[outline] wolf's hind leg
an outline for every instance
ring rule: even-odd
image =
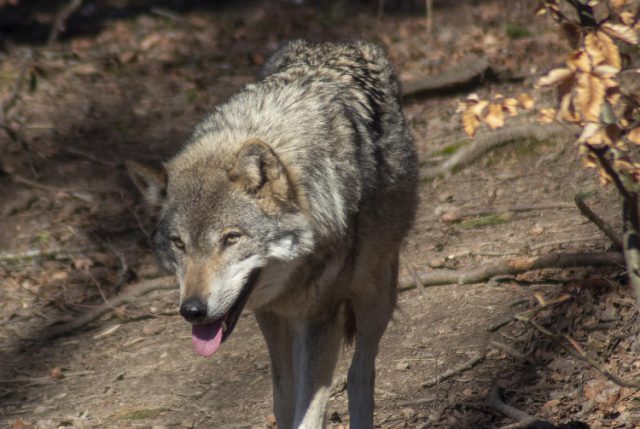
[[[269,312],[256,312],[256,318],[267,344],[270,357],[273,389],[274,411],[278,428],[285,429],[293,428],[295,398],[292,355],[293,345],[293,333],[288,319]]]
[[[398,256],[397,252],[393,256],[382,263],[369,266],[370,271],[355,278],[359,282],[355,287],[361,290],[350,303],[356,321],[355,350],[348,374],[347,386],[349,403],[350,429],[373,429],[375,369],[375,361],[380,340],[385,331],[394,310],[397,297],[397,288]]]

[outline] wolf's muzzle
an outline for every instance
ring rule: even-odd
[[[195,298],[190,298],[185,300],[180,307],[180,313],[187,321],[192,323],[197,322],[201,322],[206,318],[207,314],[207,303],[199,299]]]

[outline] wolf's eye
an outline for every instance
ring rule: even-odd
[[[182,241],[180,237],[174,236],[172,237],[170,237],[170,239],[175,247],[179,249],[180,250],[184,251],[185,247],[185,243]]]
[[[230,246],[236,243],[240,240],[241,234],[238,232],[229,232],[223,236],[222,243],[223,241],[223,246],[226,247]]]

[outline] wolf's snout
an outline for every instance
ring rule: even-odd
[[[207,303],[197,298],[190,298],[183,302],[180,308],[180,313],[187,321],[192,322],[201,322],[206,318],[207,314]]]

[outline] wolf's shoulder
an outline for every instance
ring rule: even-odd
[[[323,71],[332,70],[338,73],[353,73],[358,74],[365,70],[385,74],[394,75],[393,68],[383,48],[374,43],[366,41],[358,41],[351,43],[333,43],[329,42],[315,43],[303,40],[294,40],[285,43],[274,52],[262,68],[259,77],[263,79],[271,75],[289,70],[303,70],[311,74],[315,71]]]

